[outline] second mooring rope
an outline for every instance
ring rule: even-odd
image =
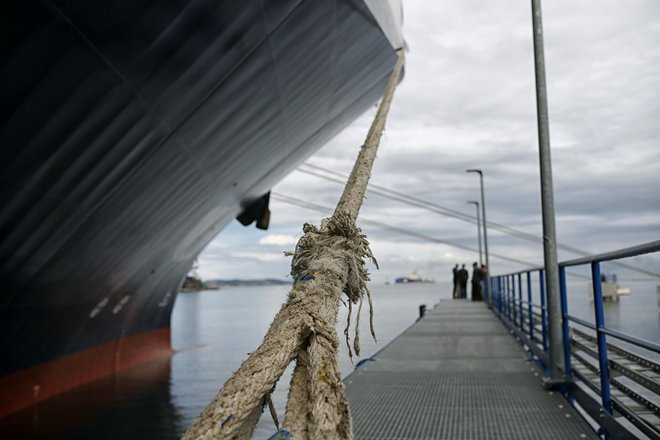
[[[385,94],[340,200],[332,217],[323,220],[319,228],[309,224],[303,226],[304,235],[297,244],[292,263],[292,274],[296,282],[286,301],[275,317],[261,345],[250,355],[198,417],[184,435],[183,439],[210,439],[215,438],[250,439],[263,409],[278,380],[290,363],[295,359],[296,363],[290,387],[282,433],[294,439],[332,439],[343,440],[352,438],[352,423],[337,360],[338,341],[335,326],[342,293],[347,295],[350,311],[353,304],[361,304],[366,294],[371,308],[371,300],[367,286],[369,275],[365,265],[365,258],[376,263],[367,240],[355,223],[362,203],[393,94],[403,66],[404,54],[400,49],[399,57],[388,82]],[[359,355],[359,336],[356,332],[354,348]],[[345,334],[348,343],[348,330]]]

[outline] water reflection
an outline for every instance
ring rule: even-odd
[[[180,419],[171,402],[169,386],[171,371],[169,356],[74,389],[68,392],[44,401],[4,418],[0,419],[0,431],[2,438],[31,439],[90,439],[145,438],[150,437],[156,432],[160,433],[159,438],[177,438],[180,431]],[[124,423],[128,420],[140,420],[139,424]]]

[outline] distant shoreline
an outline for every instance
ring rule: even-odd
[[[213,279],[205,281],[205,284],[210,285],[216,285],[221,288],[225,287],[248,286],[259,286],[282,285],[291,285],[292,281],[288,280],[280,279],[267,278],[265,279]]]

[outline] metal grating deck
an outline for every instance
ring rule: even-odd
[[[526,359],[525,353],[485,304],[456,300],[442,302],[421,320],[395,340],[375,357],[373,362],[366,362],[344,380],[354,422],[354,437],[359,440],[466,439],[598,439],[597,435],[560,394],[544,391],[539,373]]]

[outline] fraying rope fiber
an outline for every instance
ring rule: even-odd
[[[348,268],[347,280],[342,291],[348,298],[349,315],[344,333],[349,354],[352,361],[352,352],[349,337],[349,333],[352,311],[352,304],[359,303],[355,327],[354,348],[356,355],[360,355],[359,318],[364,295],[369,298],[370,329],[373,338],[376,339],[373,323],[373,306],[367,284],[370,279],[364,260],[369,258],[378,269],[378,264],[370,249],[366,237],[355,225],[346,214],[341,213],[331,218],[324,220],[321,229],[307,223],[303,227],[304,236],[298,241],[292,263],[292,275],[296,283],[317,278],[312,273],[317,274],[334,268],[322,266],[328,261],[318,259],[319,249],[331,248],[335,249],[343,264],[347,264]]]
[[[370,329],[375,340],[373,324],[373,304],[367,285],[369,274],[366,267],[366,259],[377,265],[366,237],[355,224],[364,196],[393,95],[404,61],[404,51],[400,52],[376,115],[333,216],[322,221],[320,228],[310,224],[303,225],[304,236],[298,241],[292,261],[293,288],[271,324],[262,343],[242,364],[184,434],[183,439],[250,439],[265,406],[269,406],[278,430],[270,439],[318,440],[346,440],[352,438],[352,422],[338,365],[338,340],[335,324],[342,296],[346,295],[349,313],[345,335],[350,355],[349,330],[353,304],[358,304],[353,348],[358,356],[360,350],[358,326],[361,307],[366,295],[370,309]],[[284,427],[280,429],[270,396],[277,382],[289,364],[296,360],[285,412]]]

